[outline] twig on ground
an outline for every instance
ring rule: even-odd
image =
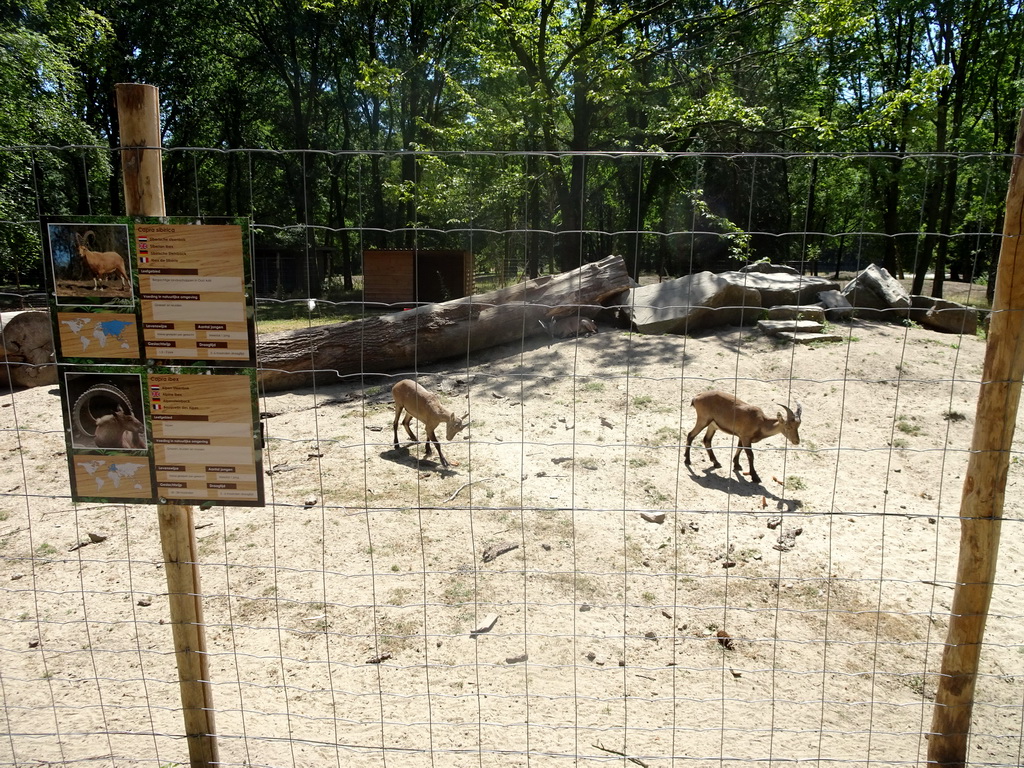
[[[599,744],[592,744],[593,747],[599,750],[612,754],[618,755],[630,762],[643,767],[644,768],[649,768],[648,764],[637,758],[627,756],[624,752],[608,748],[606,748]]]
[[[444,500],[445,503],[449,502],[455,499],[462,490],[469,486],[477,483],[489,481],[495,478],[483,478],[481,479],[472,481],[465,483],[461,486],[450,496]]]

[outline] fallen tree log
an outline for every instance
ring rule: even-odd
[[[337,383],[340,377],[358,373],[384,373],[396,370],[413,370],[419,365],[459,356],[544,332],[537,320],[577,313],[592,317],[605,301],[634,286],[621,257],[612,256],[563,274],[547,276],[498,290],[376,317],[260,336],[258,350],[259,380],[262,391],[282,391],[320,383]]]
[[[44,311],[13,311],[0,313],[0,338],[2,342],[3,360],[0,366],[0,385],[12,388],[21,387],[30,387],[55,384],[57,379],[53,356],[54,348],[49,313]]]

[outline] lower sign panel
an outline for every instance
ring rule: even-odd
[[[253,376],[249,371],[228,373],[206,374],[149,374],[148,384],[156,496],[160,502],[191,504],[207,501],[222,504],[263,505],[263,488],[258,426],[253,406]]]

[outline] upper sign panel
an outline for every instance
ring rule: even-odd
[[[255,357],[247,311],[247,296],[243,244],[245,235],[240,225],[181,225],[137,224],[134,230],[144,353],[146,359],[157,361],[182,360],[245,364],[255,364]]]

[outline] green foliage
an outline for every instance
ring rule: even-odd
[[[676,274],[722,258],[814,261],[827,267],[841,256],[924,272],[941,259],[977,265],[970,275],[989,274],[998,247],[981,233],[998,232],[1008,163],[982,153],[1009,151],[1024,87],[1019,4],[987,2],[978,13],[965,14],[955,4],[813,0],[787,5],[580,4],[563,0],[501,0],[482,6],[459,0],[374,4],[313,0],[255,4],[234,0],[186,0],[129,13],[113,2],[46,4],[33,0],[0,19],[0,85],[6,95],[0,130],[0,280],[31,283],[39,267],[38,213],[119,213],[113,84],[132,80],[159,83],[164,104],[165,180],[168,211],[251,216],[265,226],[256,236],[261,247],[331,249],[330,271],[350,289],[361,249],[373,247],[467,247],[498,283],[615,252],[642,271],[665,265]],[[764,237],[749,233],[806,231],[813,232],[920,232],[920,238]],[[915,153],[979,152],[971,161]],[[842,152],[885,152],[885,156],[839,157]],[[671,237],[615,235],[639,229]],[[587,150],[620,153],[587,158]],[[34,151],[38,144],[70,149]]]

